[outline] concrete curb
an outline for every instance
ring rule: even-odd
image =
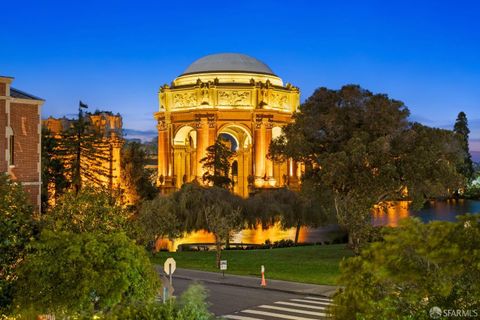
[[[173,278],[202,282],[221,285],[273,291],[295,294],[308,295],[330,298],[337,290],[339,286],[333,286],[323,285],[324,288],[320,285],[287,281],[282,280],[270,279],[270,284],[263,288],[260,285],[261,278],[257,277],[231,274],[227,274],[225,281],[221,278],[221,274],[213,272],[193,269],[185,269],[178,269],[179,273],[174,273]],[[155,268],[159,274],[164,274],[163,269],[160,265],[156,265]],[[179,274],[181,272],[189,272],[194,273],[191,275]],[[289,288],[289,286],[297,286],[299,285],[304,287],[302,288]]]
[[[306,292],[298,290],[292,290],[276,288],[268,287],[264,287],[247,285],[236,283],[231,283],[213,280],[207,279],[196,279],[191,277],[183,276],[173,276],[173,279],[178,278],[178,279],[189,280],[208,283],[239,287],[255,289],[261,290],[265,290],[281,292],[285,293],[298,294],[314,296],[322,297],[331,298],[336,291],[337,290],[326,291],[328,292],[322,293],[310,292]]]

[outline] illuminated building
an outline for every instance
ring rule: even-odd
[[[36,210],[40,211],[41,200],[40,196],[41,192],[41,107],[44,102],[44,100],[11,87],[13,78],[7,77],[0,77],[0,173],[7,173],[13,181],[19,182],[27,193]]]
[[[271,188],[298,184],[299,169],[296,163],[292,161],[277,163],[267,158],[269,143],[281,134],[283,126],[291,122],[293,113],[299,108],[299,89],[289,83],[285,84],[267,65],[254,58],[240,54],[227,53],[204,56],[193,63],[169,85],[162,85],[159,94],[159,111],[154,114],[158,124],[158,184],[163,192],[170,192],[179,188],[184,183],[196,180],[201,182],[203,172],[200,160],[206,156],[206,150],[220,135],[231,141],[232,148],[236,152],[232,164],[232,178],[234,182],[234,192],[245,197],[256,188]]]
[[[121,178],[121,150],[124,143],[122,132],[122,117],[118,114],[114,114],[110,112],[96,112],[94,113],[85,113],[84,119],[99,135],[100,139],[94,143],[94,157],[85,155],[81,159],[81,167],[86,169],[81,171],[81,177],[83,182],[96,186],[107,187],[110,191],[118,190],[122,187]],[[50,130],[56,138],[61,139],[63,133],[67,130],[72,127],[74,120],[65,118],[54,118],[50,117],[43,121],[43,125]],[[67,163],[72,162],[65,159]],[[54,198],[49,195],[49,199]],[[65,155],[68,157],[73,155]]]

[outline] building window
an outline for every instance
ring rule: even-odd
[[[9,138],[9,165],[15,165],[15,159],[14,142],[14,135],[10,135]]]

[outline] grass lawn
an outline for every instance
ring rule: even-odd
[[[222,259],[228,261],[228,273],[232,274],[260,276],[260,271],[261,265],[264,265],[266,270],[265,274],[267,279],[275,279],[309,283],[335,285],[339,274],[339,263],[343,258],[352,256],[354,254],[343,244],[337,244],[333,245],[321,245],[297,247],[256,250],[238,250],[222,251]],[[160,252],[151,258],[153,263],[163,265],[166,258],[172,257],[176,260],[178,268],[194,269],[208,271],[219,271],[215,266],[215,251],[187,251],[174,253],[164,252]]]

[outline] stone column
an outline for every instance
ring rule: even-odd
[[[258,187],[262,187],[265,183],[265,177],[268,176],[267,169],[268,169],[266,156],[268,147],[267,142],[267,133],[268,119],[263,119],[255,124],[254,139],[255,146],[254,150],[255,156],[255,173],[254,171],[255,179],[255,185]],[[270,139],[271,137],[271,129],[270,131]]]
[[[206,156],[206,149],[209,145],[209,131],[208,120],[205,116],[205,118],[200,118],[197,124],[197,149],[196,153],[197,161],[197,180],[202,181],[203,170],[202,168],[203,164],[199,161]]]
[[[164,121],[160,121],[157,127],[158,129],[158,178],[162,179],[163,176],[163,184],[165,184],[167,180],[171,181],[170,162],[170,143],[167,125]]]
[[[272,139],[272,126],[269,122],[265,122],[265,128],[266,126],[265,133],[265,147],[264,145],[265,153],[266,173],[267,178],[270,182],[273,178],[273,161],[269,159],[267,159],[268,149],[271,143]]]

